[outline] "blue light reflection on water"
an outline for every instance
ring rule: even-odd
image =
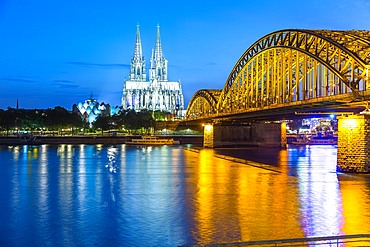
[[[302,217],[301,223],[306,236],[324,236],[341,235],[345,234],[341,228],[343,224],[343,218],[341,213],[342,207],[342,201],[338,179],[336,172],[336,161],[337,157],[336,149],[325,146],[309,146],[307,145],[292,149],[288,149],[289,156],[296,160],[295,172],[298,180],[299,190],[300,209]]]
[[[182,245],[313,236],[321,236],[370,232],[370,219],[369,180],[367,176],[337,174],[335,170],[336,148],[325,146],[313,146],[291,147],[285,150],[241,150],[241,155],[256,161],[261,158],[265,164],[259,168],[213,157],[215,150],[203,150],[199,153],[187,151],[180,147],[143,147],[88,145],[68,145],[50,146],[38,146],[0,147],[0,200],[0,219],[3,223],[0,227],[0,246],[173,246]],[[225,150],[239,156],[236,150]],[[271,170],[265,170],[267,163]]]
[[[1,234],[0,243],[12,246],[47,245],[82,246],[134,246],[171,245],[177,241],[187,242],[185,227],[186,215],[182,214],[181,179],[179,168],[181,163],[182,149],[163,147],[156,148],[156,155],[151,155],[152,147],[138,148],[92,146],[86,145],[60,145],[35,147],[27,146],[10,148],[0,151],[0,159],[15,163],[3,164],[0,172],[2,188],[6,188],[0,194],[2,199],[1,216],[6,223]],[[105,165],[114,159],[118,169],[114,172]]]

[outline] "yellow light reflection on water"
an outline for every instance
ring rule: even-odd
[[[212,164],[213,150],[202,150],[199,155],[199,165],[197,177],[198,178],[197,183],[196,207],[195,220],[198,225],[198,229],[201,239],[206,243],[212,241],[212,232],[214,231],[213,227],[212,206],[213,189],[212,183],[213,177],[208,175],[212,174],[208,171]],[[203,231],[199,231],[201,229]],[[204,230],[209,229],[211,230]]]
[[[38,158],[38,154],[39,148],[37,147],[33,147],[32,151],[33,155],[33,158],[36,159]]]
[[[343,174],[340,176],[341,184],[340,189],[342,196],[342,212],[344,221],[342,227],[342,231],[346,234],[351,234],[366,233],[370,232],[370,224],[369,219],[370,215],[369,211],[370,205],[369,191],[370,191],[368,183],[366,180],[368,177],[367,175]],[[369,216],[364,218],[364,214]]]
[[[19,159],[20,154],[20,150],[19,146],[15,146],[13,149],[13,157],[15,161],[18,161]]]
[[[289,183],[293,182],[291,177],[284,173],[269,171],[265,171],[262,169],[240,165],[238,175],[238,192],[239,198],[238,213],[238,219],[240,220],[241,238],[244,241],[271,239],[300,237],[305,236],[300,228],[299,216],[297,217],[299,209],[299,203],[297,199],[297,193],[296,189],[289,187]]]
[[[63,144],[59,146],[57,150],[58,155],[60,158],[60,165],[59,167],[60,173],[71,173],[73,170],[73,159],[72,161],[73,155],[73,145],[67,145]]]
[[[214,150],[210,149],[200,150],[197,171],[194,177],[196,185],[194,218],[199,236],[196,236],[199,244],[239,241],[261,240],[277,238],[302,237],[305,235],[300,227],[299,208],[299,203],[296,189],[292,190],[289,186],[290,177],[286,174],[258,168],[214,157]],[[194,165],[189,166],[194,168]]]

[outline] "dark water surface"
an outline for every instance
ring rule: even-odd
[[[366,175],[344,174],[336,173],[336,146],[290,146],[287,150],[264,149],[238,149],[201,150],[199,153],[187,150],[183,147],[146,147],[87,145],[43,145],[39,146],[0,146],[0,246],[173,246],[227,242],[337,235],[342,234],[370,233],[370,177]],[[251,160],[249,165],[218,158],[214,154],[231,155]]]

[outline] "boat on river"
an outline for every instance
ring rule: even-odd
[[[172,138],[160,138],[156,136],[143,136],[140,138],[135,138],[125,142],[125,144],[132,145],[178,145],[181,143],[178,141],[176,141]]]

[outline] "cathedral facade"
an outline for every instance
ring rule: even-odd
[[[142,49],[139,26],[137,26],[134,54],[131,60],[130,69],[128,79],[124,81],[122,99],[122,106],[124,110],[131,109],[138,111],[143,110],[157,111],[158,110],[167,112],[181,118],[185,116],[184,104],[184,100],[180,81],[168,81],[168,62],[163,55],[162,51],[160,35],[160,28],[158,24],[157,29],[155,48],[152,51],[152,55],[150,61],[149,76],[149,80],[147,80],[146,66],[144,57],[142,53]]]

